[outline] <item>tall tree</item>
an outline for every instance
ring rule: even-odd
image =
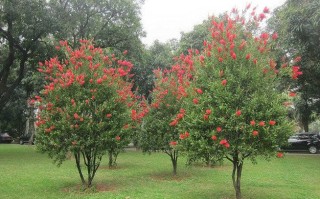
[[[111,48],[120,52],[126,50],[130,53],[134,54],[138,54],[136,50],[141,51],[141,43],[140,39],[145,34],[142,30],[142,26],[140,20],[140,6],[144,1],[132,0],[102,0],[98,1],[84,0],[51,0],[50,5],[54,10],[59,22],[59,28],[54,34],[57,39],[68,40],[71,46],[75,47],[79,46],[79,39],[94,39],[95,45],[104,48]]]
[[[59,166],[66,158],[66,154],[70,151],[73,153],[82,183],[86,188],[91,187],[96,172],[99,168],[102,156],[108,151],[123,148],[130,138],[129,129],[131,128],[130,109],[134,109],[136,99],[131,91],[132,83],[128,82],[131,68],[133,67],[132,63],[106,54],[101,48],[96,48],[88,41],[82,39],[82,45],[79,49],[73,50],[67,44],[67,42],[61,42],[61,48],[65,50],[66,55],[66,59],[61,61],[57,58],[53,58],[45,62],[39,69],[47,78],[48,82],[45,85],[40,96],[36,96],[40,111],[37,123],[39,127],[37,138],[37,146],[40,151],[47,153]],[[87,177],[87,181],[85,178],[84,168],[86,169]]]
[[[204,42],[204,48],[199,55],[194,55],[192,61],[194,70],[189,89],[187,89],[188,97],[184,99],[182,107],[186,114],[179,123],[180,132],[189,131],[189,137],[181,137],[178,141],[186,152],[192,154],[209,153],[217,159],[227,159],[233,164],[232,179],[237,199],[241,199],[241,180],[244,162],[248,159],[255,162],[258,156],[262,156],[267,159],[276,154],[278,146],[285,143],[292,132],[292,125],[287,116],[287,109],[285,105],[291,96],[276,89],[282,76],[296,78],[301,74],[298,67],[289,68],[289,67],[278,68],[271,52],[277,38],[276,34],[270,35],[265,32],[255,35],[251,33],[252,25],[258,25],[266,16],[269,11],[266,7],[263,12],[248,19],[242,16],[235,10],[221,21],[213,20],[210,30],[211,38]],[[246,11],[252,13],[251,9]]]
[[[279,42],[278,49],[287,55],[289,60],[292,60],[299,55],[302,58],[301,63],[301,70],[303,73],[296,83],[295,85],[296,89],[300,94],[300,100],[296,105],[300,122],[305,131],[309,131],[308,125],[312,120],[312,112],[320,113],[320,89],[319,91],[320,83],[320,39],[319,41],[320,35],[320,2],[317,0],[287,0],[284,5],[276,9],[273,16],[269,21],[269,28],[274,31],[278,32],[279,36]]]
[[[26,73],[34,67],[34,62],[45,52],[41,49],[44,45],[43,40],[55,28],[50,14],[50,10],[47,5],[47,1],[43,0],[38,1],[32,0],[21,1],[17,0],[5,0],[0,2],[0,73],[0,110],[6,105],[14,91],[21,83]]]

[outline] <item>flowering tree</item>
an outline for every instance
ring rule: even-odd
[[[74,156],[79,174],[83,185],[86,187],[92,186],[92,181],[99,166],[103,155],[108,151],[110,152],[125,146],[130,138],[131,119],[130,118],[130,109],[135,109],[135,98],[131,90],[132,84],[126,81],[129,77],[129,73],[133,65],[128,61],[117,59],[114,55],[110,56],[106,55],[101,48],[96,48],[89,42],[85,40],[81,40],[81,48],[73,50],[68,46],[67,42],[61,42],[56,48],[62,50],[65,54],[65,59],[61,61],[56,58],[52,58],[44,63],[40,63],[39,71],[44,74],[47,82],[42,91],[40,96],[35,97],[39,104],[40,111],[36,125],[38,126],[37,143],[37,148],[42,152],[46,152],[59,166],[66,158],[68,152],[72,152]],[[87,181],[84,176],[83,168],[87,169]]]
[[[278,92],[279,81],[281,77],[291,75],[295,80],[301,73],[298,66],[290,68],[286,65],[279,66],[271,55],[271,50],[277,38],[276,32],[271,35],[265,32],[252,34],[252,30],[265,18],[269,11],[266,7],[261,14],[256,15],[254,8],[251,13],[252,18],[248,19],[239,15],[235,9],[221,21],[213,21],[210,29],[211,39],[204,41],[204,49],[199,55],[194,57],[194,76],[188,91],[188,98],[184,100],[185,117],[179,122],[180,132],[189,131],[188,137],[180,137],[181,147],[189,154],[200,154],[204,152],[217,160],[225,158],[233,163],[232,179],[237,199],[241,198],[240,186],[243,164],[245,159],[251,159],[254,163],[258,154],[268,158],[276,152],[279,145],[285,143],[292,131],[292,126],[287,117],[287,110],[285,106],[290,97],[286,94]]]
[[[173,174],[177,175],[177,165],[179,154],[179,152],[176,146],[179,136],[179,132],[177,128],[177,123],[185,116],[185,110],[181,108],[181,106],[183,99],[187,94],[185,89],[189,84],[189,77],[186,75],[190,69],[188,63],[192,58],[189,56],[182,56],[179,63],[175,65],[169,70],[162,71],[158,70],[154,71],[156,79],[155,82],[155,87],[151,93],[152,101],[149,112],[144,119],[139,143],[142,150],[146,152],[157,151],[162,151],[169,155],[173,166]],[[188,137],[188,131],[182,136]]]

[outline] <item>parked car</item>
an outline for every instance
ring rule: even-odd
[[[25,136],[21,136],[19,139],[19,144],[24,145],[22,144],[29,143],[31,136],[32,135],[23,135]],[[32,144],[34,144],[34,138],[32,141]]]
[[[312,154],[313,154],[317,153],[320,148],[320,134],[312,133],[299,133],[292,136],[288,139],[288,145],[280,147],[284,151],[297,151],[295,152],[302,151],[307,151]]]
[[[14,140],[13,139],[8,133],[0,133],[0,143],[10,143]]]

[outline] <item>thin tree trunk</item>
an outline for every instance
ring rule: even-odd
[[[174,149],[172,153],[171,151],[170,157],[172,162],[173,170],[173,175],[177,175],[177,165],[178,155],[178,151],[175,150]]]
[[[109,168],[112,168],[113,167],[113,163],[114,159],[113,161],[113,155],[112,150],[109,150],[108,152],[109,156],[109,160],[108,164]]]
[[[78,171],[79,174],[83,185],[87,184],[86,183],[84,177],[82,173],[80,162],[80,157],[81,159],[80,152],[74,152],[74,156],[76,161],[76,164]]]
[[[236,194],[236,199],[241,199],[241,179],[243,163],[241,160],[240,162],[237,156],[236,156],[234,157],[233,158],[233,167],[232,178],[233,184]]]

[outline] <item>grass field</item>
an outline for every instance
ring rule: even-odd
[[[169,156],[161,153],[145,155],[138,151],[127,151],[119,155],[117,169],[107,169],[107,157],[98,171],[94,182],[99,192],[82,193],[78,191],[80,180],[73,160],[69,160],[63,163],[61,167],[55,166],[47,156],[36,152],[34,146],[10,144],[0,144],[0,199],[25,198],[36,199],[71,198],[88,198],[96,199],[100,198],[115,199],[223,199],[234,198],[234,192],[231,181],[231,165],[226,161],[224,165],[211,168],[200,166],[186,167],[184,158],[179,159],[177,177],[172,177],[171,173],[172,169]],[[315,199],[320,198],[320,155],[298,154],[288,154],[282,159],[273,158],[270,162],[263,160],[258,160],[258,164],[254,165],[249,161],[245,161],[242,180],[242,194],[244,199]]]

